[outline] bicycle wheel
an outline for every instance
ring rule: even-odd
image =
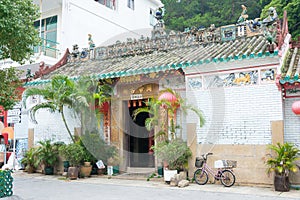
[[[235,176],[232,171],[228,170],[223,170],[220,178],[222,184],[226,187],[232,187],[230,186],[234,185],[235,181]]]
[[[206,184],[208,181],[208,175],[206,171],[202,171],[204,170],[201,168],[197,169],[194,173],[194,179],[197,184],[202,185]]]

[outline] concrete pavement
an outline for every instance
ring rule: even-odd
[[[281,197],[293,199],[300,199],[300,190],[294,190],[292,189],[288,192],[275,192],[273,187],[251,186],[243,186],[235,185],[229,188],[227,188],[222,185],[218,183],[214,184],[198,185],[195,183],[190,183],[190,185],[184,188],[172,187],[172,189],[181,190],[197,190],[211,192],[217,192],[232,193],[252,195],[254,194],[260,196],[266,196]],[[87,178],[83,178],[72,181],[76,182],[94,184],[108,184],[121,185],[141,187],[149,187],[170,188],[171,186],[165,183],[162,178],[153,178],[147,181],[147,177],[126,175],[108,176],[105,175],[101,176],[94,176]],[[19,171],[15,171],[12,175],[15,179],[24,177],[28,177],[36,179],[41,179],[61,181],[71,181],[60,176],[48,176],[38,173],[29,174],[25,172]],[[3,199],[14,199],[13,196]]]

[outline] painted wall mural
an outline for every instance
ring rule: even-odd
[[[240,72],[225,74],[217,74],[209,76],[204,76],[205,83],[204,87],[206,88],[219,87],[238,86],[243,85],[248,85],[257,84],[258,78],[258,70],[253,70],[255,71],[244,72]]]
[[[272,69],[261,69],[257,70],[245,71],[226,73],[219,73],[211,75],[201,75],[192,77],[188,77],[187,81],[190,89],[196,89],[194,90],[201,89],[215,88],[222,87],[240,86],[245,85],[252,85],[268,83],[274,83],[275,79],[276,69],[274,68],[270,68]]]
[[[274,82],[275,78],[275,69],[265,69],[260,71],[261,73],[261,82]]]

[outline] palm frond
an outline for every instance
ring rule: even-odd
[[[45,103],[41,103],[37,104],[31,108],[30,109],[29,111],[30,115],[30,119],[35,123],[37,123],[36,118],[36,114],[38,110],[43,109],[47,109],[51,112],[55,112],[57,109],[56,105],[55,105],[51,102],[43,102]]]

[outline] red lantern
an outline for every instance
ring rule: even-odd
[[[165,92],[163,93],[159,96],[158,100],[164,100],[170,102],[172,106],[176,106],[178,107],[181,105],[178,105],[177,98],[175,95],[169,92]]]
[[[293,103],[292,106],[292,110],[296,115],[300,115],[300,101],[297,101]]]
[[[177,101],[177,97],[173,94],[169,92],[165,92],[161,94],[158,99],[161,100],[165,100],[171,103],[175,103]]]

